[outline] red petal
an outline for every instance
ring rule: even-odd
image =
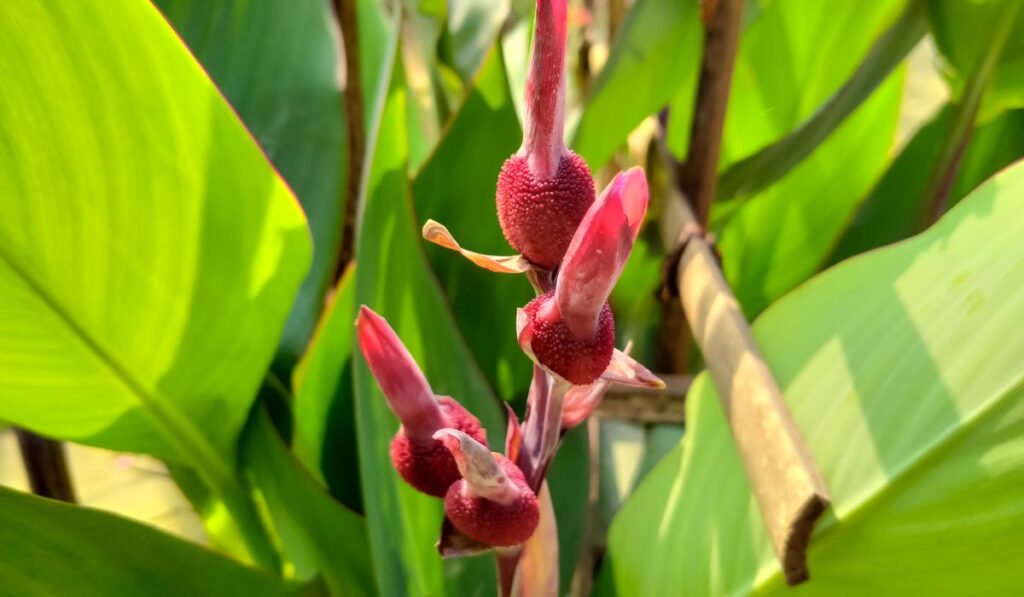
[[[356,324],[360,348],[391,409],[401,421],[407,433],[414,437],[429,437],[435,431],[444,426],[443,415],[429,384],[415,361],[387,321],[364,305],[360,309]]]

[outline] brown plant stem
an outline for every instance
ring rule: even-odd
[[[344,105],[347,129],[347,180],[342,203],[342,233],[335,278],[339,278],[354,256],[355,224],[366,146],[366,136],[364,122],[364,111],[359,54],[359,36],[355,0],[333,0],[337,20],[342,36],[342,49],[346,71],[346,85],[344,93]]]
[[[72,503],[77,502],[66,462],[63,443],[42,437],[20,428],[16,432],[23,461],[32,492],[40,496]]]
[[[751,331],[710,247],[700,236],[691,236],[683,246],[676,277],[681,303],[719,394],[751,486],[759,505],[764,522],[787,583],[796,584],[808,579],[806,554],[814,524],[830,503],[826,488],[807,447],[753,338]],[[695,215],[684,205],[684,230],[696,224]]]
[[[742,18],[742,0],[703,0],[702,15],[705,25],[701,70],[696,96],[687,158],[679,173],[680,187],[696,213],[697,222],[702,227],[706,225],[716,190],[718,165],[722,136]],[[672,277],[678,254],[669,254],[665,262],[663,288],[661,294],[661,320],[658,337],[658,360],[655,364],[659,370],[671,373],[681,373],[687,371],[689,356],[689,335],[686,322],[678,303]]]

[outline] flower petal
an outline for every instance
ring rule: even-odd
[[[633,168],[618,175],[597,199],[585,215],[570,244],[558,275],[556,296],[562,317],[573,333],[581,337],[591,337],[596,331],[598,316],[625,265],[647,207],[648,189],[643,169]]]
[[[611,361],[601,378],[610,382],[632,387],[659,389],[665,388],[665,383],[644,366],[628,355],[628,347],[626,352],[615,350]]]
[[[508,477],[491,451],[464,432],[450,428],[443,428],[434,433],[433,438],[441,442],[451,453],[466,484],[478,496],[501,503],[509,503],[519,495],[520,490]]]
[[[406,432],[415,437],[430,437],[433,432],[443,426],[443,414],[429,384],[415,361],[387,321],[363,304],[360,309],[356,323],[358,339],[362,353],[386,398],[390,408],[401,421]]]
[[[445,248],[458,252],[471,262],[480,267],[496,273],[506,273],[517,274],[529,272],[533,267],[526,259],[519,255],[505,256],[496,256],[483,254],[463,249],[450,232],[445,226],[433,220],[427,220],[422,229],[422,235],[424,239]]]

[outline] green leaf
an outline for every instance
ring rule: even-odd
[[[446,35],[442,38],[442,49],[448,62],[464,81],[468,82],[474,77],[484,61],[496,39],[501,28],[509,13],[509,0],[461,0],[463,1],[450,3],[447,15]]]
[[[951,122],[952,106],[947,105],[919,130],[892,164],[874,189],[858,210],[854,219],[830,257],[830,263],[836,263],[850,256],[909,237],[918,229],[921,214],[930,198],[926,195],[925,190],[942,142],[946,138]],[[987,178],[1024,155],[1024,109],[1005,112],[990,122],[973,131],[950,189],[949,202],[952,206]]]
[[[644,118],[666,106],[680,88],[691,90],[686,97],[690,98],[696,85],[700,56],[702,32],[697,2],[692,0],[637,0],[627,15],[613,44],[608,61],[597,77],[572,141],[573,148],[597,171],[624,142],[627,136]]]
[[[584,541],[588,523],[589,478],[590,464],[587,426],[583,424],[570,431],[565,435],[548,472],[547,479],[555,513],[558,537],[559,573],[560,595],[571,595],[571,586],[578,561],[582,550],[591,548],[589,542]],[[591,528],[588,532],[592,534],[599,531]]]
[[[451,313],[420,249],[420,223],[413,211],[407,174],[406,94],[402,73],[396,70],[382,117],[358,243],[359,264],[355,279],[357,304],[366,304],[386,318],[421,365],[436,394],[452,396],[473,412],[487,429],[491,447],[502,447],[505,423],[499,413],[497,400],[458,332]],[[446,594],[446,583],[454,594],[464,594],[472,587],[492,594],[495,582],[492,558],[456,559],[443,563],[435,549],[443,513],[442,501],[416,492],[399,479],[390,462],[389,443],[399,426],[361,356],[357,354],[355,369],[356,418],[363,494],[377,579],[383,594]],[[445,572],[452,576],[445,583]]]
[[[928,231],[906,242],[850,260],[821,275],[771,307],[754,325],[755,334],[833,497],[831,512],[817,527],[809,555],[811,580],[794,591],[806,594],[1012,594],[1024,581],[1024,554],[1018,544],[1024,532],[1024,502],[1019,498],[1024,476],[1024,339],[1018,323],[1024,315],[1024,202],[1024,163],[1019,163],[979,188]],[[622,594],[702,594],[793,593],[784,584],[721,407],[706,376],[698,378],[688,397],[687,438],[648,477],[617,517],[609,538],[614,580]]]
[[[7,3],[0,7],[0,69],[5,83],[0,93],[0,196],[10,197],[0,224],[0,368],[0,417],[44,434],[113,449],[146,452],[195,467],[228,502],[265,564],[271,561],[254,512],[233,474],[237,439],[310,258],[309,233],[297,202],[199,65],[153,5],[122,1],[117,9],[68,0],[44,3]]]
[[[903,68],[898,69],[799,165],[733,212],[724,204],[712,208],[712,223],[719,235],[726,276],[747,314],[756,314],[770,302],[819,270],[856,206],[885,169],[898,118]],[[743,35],[737,59],[722,147],[722,168],[783,138],[807,120],[835,93],[864,59],[876,38],[898,17],[902,1],[851,5],[807,2],[776,2],[766,6]],[[674,150],[684,154],[688,132],[679,130],[677,119],[681,109],[691,109],[674,103],[669,134]]]
[[[0,567],[4,594],[21,596],[73,594],[84,597],[118,595],[176,596],[181,595],[212,596],[299,595],[302,587],[241,565],[193,544],[114,515],[35,497],[0,487]]]
[[[461,244],[476,251],[498,255],[513,253],[502,233],[497,219],[495,197],[497,177],[505,160],[519,148],[522,136],[512,103],[500,51],[495,47],[490,53],[469,94],[437,149],[413,181],[412,190],[419,220],[433,219],[446,225]],[[478,362],[501,397],[510,400],[525,393],[532,377],[532,364],[523,354],[516,341],[515,311],[534,297],[529,282],[522,276],[496,274],[477,267],[454,252],[430,245],[425,251],[445,291],[461,330]]]
[[[810,154],[859,106],[867,99],[923,37],[927,29],[926,14],[922,0],[911,0],[903,14],[875,43],[849,79],[809,118],[783,139],[732,165],[720,177],[717,189],[718,199],[726,199],[753,195],[781,178]]]
[[[258,408],[244,438],[245,463],[261,492],[289,559],[295,567],[296,577],[307,582],[321,576],[332,595],[372,595],[377,593],[370,555],[365,520],[332,499],[292,456],[282,442],[265,410]]]
[[[952,2],[930,0],[928,5],[934,39],[946,62],[946,75],[956,94],[964,93],[971,75],[985,59],[993,40],[994,32],[1005,26],[1009,27],[1008,42],[1001,52],[989,81],[979,117],[983,123],[1005,110],[1024,107],[1024,15],[1021,0],[975,0],[964,2]]]
[[[353,367],[352,354],[355,337],[355,267],[354,263],[344,273],[307,352],[294,371],[293,384],[295,389],[294,412],[295,429],[292,448],[297,458],[328,487],[332,494],[348,507],[359,512],[363,510],[360,489],[353,391]]]
[[[337,72],[340,53],[332,11],[328,3],[317,0],[233,0],[210,2],[191,0],[156,0],[157,5],[176,28],[299,198],[308,217],[315,247],[311,268],[301,288],[286,325],[277,359],[287,371],[304,351],[320,313],[326,291],[333,280],[341,237],[342,200],[346,183],[347,135]]]

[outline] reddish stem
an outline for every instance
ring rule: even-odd
[[[525,87],[526,119],[526,128],[521,152],[527,156],[531,170],[539,179],[551,179],[557,171],[559,162],[565,149],[563,139],[565,88],[565,57],[567,33],[567,19],[566,0],[538,0],[537,5],[532,55]]]

